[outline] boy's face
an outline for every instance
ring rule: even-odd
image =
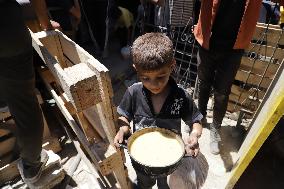
[[[138,76],[144,87],[146,87],[150,92],[154,94],[158,94],[162,92],[165,87],[166,87],[171,73],[174,67],[174,64],[167,66],[161,68],[161,69],[153,71],[145,71],[140,69],[136,69],[138,74]]]

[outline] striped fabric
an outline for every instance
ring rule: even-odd
[[[189,23],[191,23],[191,20],[193,16],[194,2],[194,0],[170,0],[170,13],[171,11],[170,18],[170,23],[172,27],[177,27],[181,26],[181,27],[186,25]]]

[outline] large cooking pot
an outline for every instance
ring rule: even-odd
[[[130,156],[131,162],[132,160],[132,165],[136,171],[138,171],[143,174],[149,176],[155,177],[159,177],[166,176],[172,173],[180,165],[181,161],[185,154],[185,145],[181,137],[177,134],[169,130],[163,128],[153,127],[148,127],[150,128],[145,128],[135,132],[128,139],[127,146],[124,145],[120,145],[123,147],[127,149]],[[179,157],[176,157],[174,162],[170,164],[163,166],[154,166],[143,163],[138,161],[131,153],[131,147],[133,143],[133,142],[146,133],[154,132],[157,131],[163,135],[170,138],[175,140],[179,143],[179,147],[183,150]],[[151,148],[151,146],[145,146],[145,148]],[[148,155],[152,155],[150,154],[145,154]],[[168,157],[163,157],[166,158]]]

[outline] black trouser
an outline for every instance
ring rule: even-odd
[[[136,170],[138,185],[141,189],[151,189],[155,184],[157,180],[157,185],[159,189],[169,189],[169,187],[167,183],[167,177],[153,178],[149,176],[147,176],[137,171]]]
[[[241,59],[243,52],[242,50],[238,51],[222,52],[214,52],[206,50],[200,47],[198,53],[197,57],[198,65],[198,81],[199,85],[198,90],[198,106],[201,113],[206,116],[207,105],[212,86],[214,90],[214,100],[213,117],[213,121],[214,125],[220,126],[225,115],[227,107],[229,95],[231,91],[231,87],[238,69],[240,65]]]
[[[25,78],[14,75],[6,76],[4,74],[0,74],[0,101],[1,101],[8,105],[10,112],[14,119],[16,124],[17,128],[16,136],[18,145],[20,150],[20,155],[25,165],[37,165],[40,160],[40,153],[42,148],[43,126],[42,112],[41,112],[37,98],[35,94],[35,84],[34,75],[30,78]],[[16,57],[4,58],[0,58],[0,69],[4,70],[9,66],[6,64],[10,64],[9,69],[12,69],[12,64],[19,73],[19,75],[24,75],[21,70],[25,71],[25,69],[20,69],[22,65],[29,66],[32,70],[32,53],[24,53],[25,58],[21,55]],[[12,61],[21,62],[23,64],[17,64]],[[9,60],[11,62],[5,62]]]
[[[33,64],[32,41],[29,33],[24,23],[23,17],[20,5],[14,0],[8,0],[0,4],[0,27],[1,25],[0,34],[0,101],[1,101],[8,105],[11,114],[17,126],[17,141],[20,151],[20,155],[23,160],[23,163],[30,166],[38,164],[40,160],[40,155],[42,147],[43,123],[42,114],[34,91],[35,87]]]
[[[101,51],[105,50],[104,49],[106,33],[106,25],[107,9],[108,1],[104,0],[82,0],[82,4],[83,6],[82,8],[86,15],[93,33],[96,40],[99,46]]]

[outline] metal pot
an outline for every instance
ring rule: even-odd
[[[183,153],[180,157],[178,157],[176,161],[172,164],[162,167],[155,167],[148,165],[146,165],[140,162],[133,157],[130,150],[133,143],[138,137],[146,133],[157,131],[162,133],[177,140],[181,146],[182,149],[185,149],[185,145],[181,137],[177,134],[169,130],[163,128],[153,127],[148,127],[150,128],[145,128],[135,132],[128,139],[127,146],[123,145],[119,145],[127,149],[130,156],[131,162],[132,160],[132,165],[136,171],[138,171],[143,174],[148,176],[155,177],[161,177],[166,176],[170,174],[175,171],[180,164],[182,159],[185,154],[185,150]]]

